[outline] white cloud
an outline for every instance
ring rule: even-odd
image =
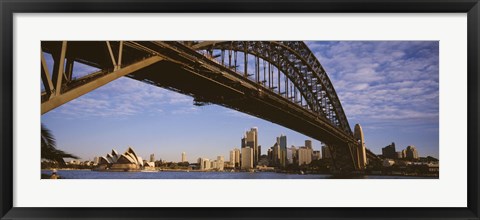
[[[142,82],[126,78],[121,78],[102,87],[61,106],[53,111],[60,113],[64,117],[78,118],[93,117],[110,117],[121,118],[145,113],[154,114],[162,113],[163,114],[183,114],[196,112],[197,108],[192,105],[193,98],[174,92],[170,92],[162,88],[146,84]]]
[[[369,122],[371,127],[382,127],[389,124],[394,124],[400,121],[410,120],[430,123],[438,119],[438,44],[430,42],[403,42],[399,41],[379,42],[344,42],[308,42],[308,44],[326,70],[336,90],[351,124]],[[374,121],[378,126],[373,125]]]

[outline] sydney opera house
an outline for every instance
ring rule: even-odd
[[[144,162],[141,157],[140,158],[130,146],[127,151],[123,154],[119,155],[116,150],[113,149],[111,153],[106,155],[99,158],[98,166],[96,170],[101,171],[139,171],[146,168],[152,168],[155,166],[153,162]]]

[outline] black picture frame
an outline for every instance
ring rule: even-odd
[[[0,65],[2,71],[0,76],[1,94],[0,167],[0,219],[60,219],[73,217],[81,219],[221,219],[368,219],[376,218],[419,219],[479,219],[479,161],[480,155],[478,150],[479,138],[478,128],[479,122],[478,112],[479,102],[479,45],[480,5],[478,0],[345,0],[332,1],[328,0],[260,0],[252,1],[232,0],[228,1],[216,0],[101,0],[77,1],[51,0],[0,0],[1,14],[1,39],[0,43],[1,53]],[[253,208],[98,208],[25,208],[13,207],[13,117],[15,113],[13,106],[13,13],[84,13],[82,12],[97,13],[170,13],[175,12],[190,13],[217,12],[230,13],[308,13],[411,13],[415,12],[434,13],[467,13],[468,27],[468,164],[468,208]]]

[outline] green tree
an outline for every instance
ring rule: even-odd
[[[78,159],[80,158],[72,154],[68,153],[65,152],[56,148],[56,142],[54,137],[50,130],[48,130],[42,123],[41,128],[41,158],[47,160],[57,162],[60,166],[65,166],[65,162],[62,158],[69,158]]]

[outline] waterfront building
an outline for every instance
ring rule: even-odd
[[[393,143],[383,148],[382,149],[382,155],[386,158],[396,158],[396,153],[395,144],[396,143],[392,142]]]
[[[261,152],[259,151],[258,144],[258,128],[254,127],[245,133],[244,138],[242,138],[242,148],[248,147],[252,148],[253,152],[253,162],[255,166],[258,162],[260,155]]]
[[[243,148],[247,147],[247,141],[246,134],[244,134],[241,140],[241,146],[240,144],[241,148]]]
[[[187,160],[186,153],[184,152],[182,152],[181,157],[181,162],[187,162]]]
[[[258,145],[257,148],[257,156],[258,154],[257,165],[260,160],[262,155],[261,152],[261,145]]]
[[[272,146],[271,150],[272,148],[272,160],[271,160],[275,166],[281,165],[280,164],[281,152],[280,147],[278,143],[276,143]]]
[[[144,170],[149,170],[151,171],[155,170],[155,162],[153,161],[151,162],[145,162],[144,165]]]
[[[287,138],[286,136],[282,134],[280,137],[277,137],[277,144],[279,145],[280,151],[279,165],[283,167],[285,167],[287,159],[286,160],[287,152]]]
[[[240,162],[241,164],[240,157],[240,150],[238,148],[234,148],[234,149],[230,151],[230,164],[235,168],[240,167]]]
[[[235,154],[234,150],[230,150],[229,155],[229,164],[233,166],[231,167],[235,167]]]
[[[217,156],[217,160],[215,161],[216,163],[216,169],[219,171],[223,171],[224,169],[224,157],[222,156]]]
[[[295,161],[297,156],[297,149],[292,145],[291,147],[287,149],[287,160],[288,164],[292,164],[296,162]]]
[[[402,158],[406,158],[406,150],[405,149],[401,151],[402,155]]]
[[[241,169],[242,169],[246,170],[251,169],[254,167],[253,160],[253,149],[249,147],[246,147],[241,149]]]
[[[364,168],[366,167],[367,163],[366,149],[363,131],[361,126],[359,125],[361,124],[356,124],[354,128],[354,136],[358,143],[357,148],[357,159],[359,167]]]
[[[116,161],[117,160],[118,160],[120,156],[116,150],[114,149],[112,149],[112,154],[111,152],[112,158],[112,159]]]
[[[313,150],[306,147],[299,147],[298,152],[297,150],[298,160],[298,165],[309,164],[311,163],[312,159]]]
[[[150,161],[148,162],[155,162],[155,158],[154,154],[150,154]]]
[[[267,151],[267,156],[269,162],[270,160],[270,164],[273,164],[273,148],[268,148]]]
[[[324,146],[326,145],[322,146],[322,158],[325,159],[331,159],[332,157],[332,156],[328,147],[329,146]]]
[[[205,158],[198,158],[199,169],[202,170],[210,170],[211,168],[211,164],[209,159]]]
[[[121,155],[120,155],[114,150],[112,150],[112,153],[107,155],[106,157],[100,157],[98,170],[106,170],[104,169],[117,170],[125,171],[134,170],[138,170],[144,167],[143,159],[137,155],[133,148],[129,147],[126,152]]]
[[[419,158],[418,153],[418,152],[415,146],[411,145],[412,146],[408,146],[405,151],[406,151],[406,158],[411,160],[415,160]]]

